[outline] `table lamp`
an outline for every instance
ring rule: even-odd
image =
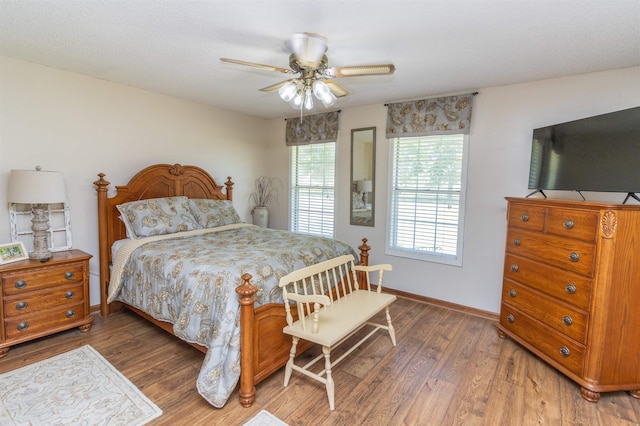
[[[367,194],[372,191],[372,181],[370,180],[361,180],[357,182],[357,189],[362,195],[362,199],[365,204],[368,202],[368,198]]]
[[[52,254],[49,248],[48,239],[49,221],[47,204],[62,203],[66,201],[64,178],[62,172],[42,171],[38,165],[35,170],[12,170],[9,177],[8,192],[7,198],[10,203],[31,204],[33,216],[32,221],[32,228],[34,240],[34,250],[29,254],[29,258],[44,260],[49,259]]]

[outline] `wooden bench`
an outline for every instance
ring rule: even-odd
[[[285,368],[284,386],[288,385],[293,369],[326,385],[330,409],[334,411],[334,384],[331,372],[332,368],[341,361],[380,329],[388,330],[393,346],[397,345],[389,311],[389,306],[397,297],[381,292],[383,272],[392,270],[391,265],[387,264],[368,266],[355,265],[354,257],[349,254],[297,270],[281,278],[279,284],[283,292],[287,324],[283,332],[292,336],[292,345],[289,359]],[[324,353],[303,366],[296,365],[294,361],[297,345],[300,338],[321,345]],[[330,358],[331,351],[368,324],[375,328],[332,363]],[[371,318],[383,310],[386,312],[386,325],[371,322]],[[324,357],[325,361],[325,368],[318,373],[310,371],[311,366]],[[295,322],[291,313],[290,302],[296,302],[299,315],[299,319]],[[372,289],[370,273],[377,274],[377,288]],[[359,285],[357,276],[364,278],[364,282]]]

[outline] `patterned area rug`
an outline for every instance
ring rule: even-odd
[[[276,417],[267,411],[266,410],[262,410],[253,418],[244,424],[244,426],[288,426],[287,424]]]
[[[5,373],[0,375],[0,425],[142,425],[161,415],[162,411],[145,396],[127,379],[90,346],[86,345],[82,347],[16,370]]]

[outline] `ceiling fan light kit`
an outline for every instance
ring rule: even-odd
[[[288,45],[292,52],[289,58],[289,69],[228,58],[221,58],[221,61],[272,71],[288,74],[300,74],[298,78],[291,79],[262,88],[261,91],[277,91],[282,100],[289,103],[291,107],[302,112],[303,108],[310,111],[314,106],[314,96],[327,108],[331,107],[338,99],[351,93],[332,78],[393,74],[395,70],[394,64],[368,65],[337,67],[329,68],[326,54],[327,48],[327,39],[321,35],[310,33],[295,33],[289,40]]]

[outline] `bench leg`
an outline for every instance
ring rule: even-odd
[[[395,330],[392,324],[391,317],[389,311],[389,307],[386,307],[385,312],[388,325],[388,331],[394,347],[395,345],[396,347],[396,341]]]
[[[334,402],[334,383],[332,378],[331,369],[330,352],[331,348],[323,345],[322,349],[324,354],[325,360],[326,385],[326,387],[330,408],[330,410],[334,410],[335,407]]]
[[[290,352],[290,356],[285,368],[284,386],[287,387],[292,373],[295,355],[296,353],[296,349],[299,339],[298,337],[293,337],[292,342],[292,346]]]

